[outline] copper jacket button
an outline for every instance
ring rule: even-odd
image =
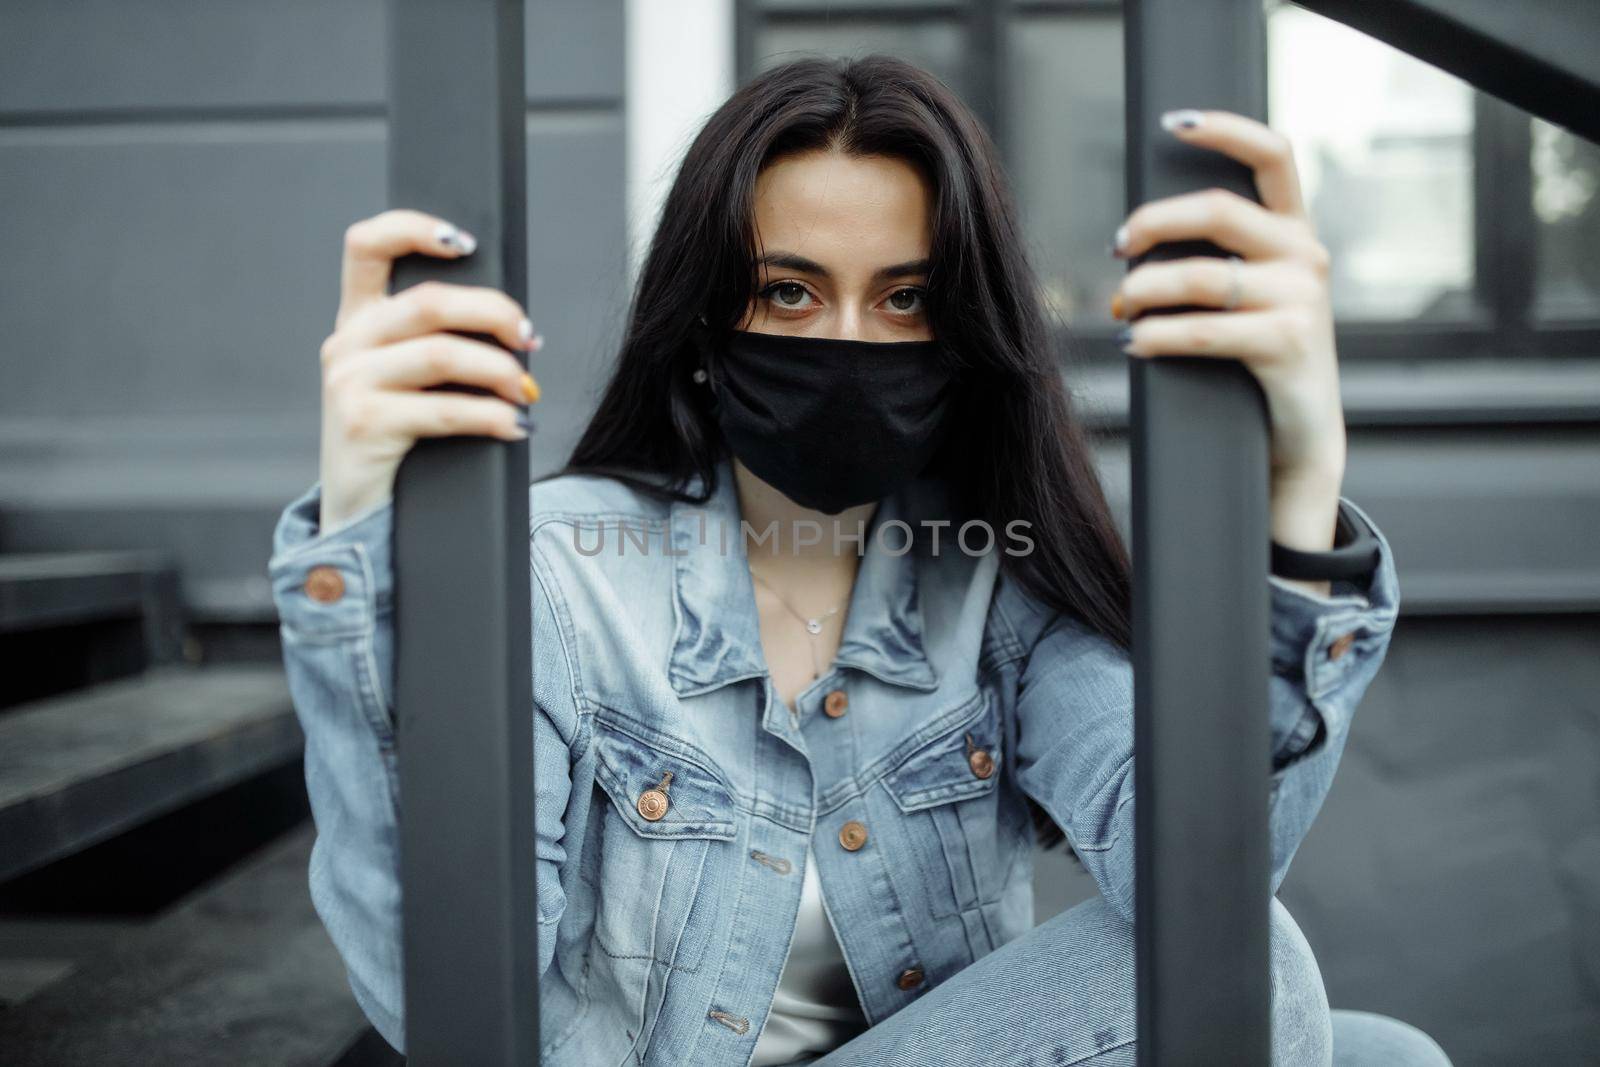
[[[321,603],[334,603],[342,597],[345,588],[343,578],[336,567],[325,565],[320,565],[310,569],[304,586],[306,594],[312,599]]]
[[[845,823],[841,828],[839,834],[839,841],[846,850],[853,851],[859,850],[866,843],[867,833],[865,826],[859,821],[852,820]]]
[[[642,817],[652,822],[660,820],[665,814],[669,805],[667,794],[658,788],[652,788],[642,792],[637,801],[636,807]]]
[[[833,690],[826,695],[823,706],[824,713],[831,718],[838,718],[845,714],[848,706],[848,695],[842,690]]]
[[[986,750],[979,749],[972,752],[969,757],[969,765],[974,776],[980,779],[988,779],[994,772],[994,763],[990,753]]]
[[[1336,660],[1342,657],[1353,645],[1355,638],[1354,632],[1349,632],[1336,639],[1328,648],[1328,659]]]
[[[921,984],[924,978],[924,971],[918,967],[912,967],[901,972],[897,979],[897,985],[900,989],[909,991]]]

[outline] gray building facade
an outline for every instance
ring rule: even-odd
[[[1384,1011],[1428,1030],[1459,1064],[1590,1064],[1600,1046],[1600,292],[1600,155],[1492,100],[1469,94],[1467,129],[1417,130],[1406,158],[1444,158],[1461,173],[1460,285],[1441,281],[1400,312],[1378,284],[1349,280],[1339,342],[1351,447],[1345,491],[1382,525],[1397,555],[1403,611],[1388,661],[1361,707],[1335,788],[1280,894],[1318,952],[1333,1006]],[[189,662],[270,664],[278,653],[265,565],[277,511],[317,476],[320,341],[333,327],[343,227],[385,208],[385,37],[379,0],[165,0],[147,3],[11,1],[0,7],[0,186],[6,202],[0,296],[0,554],[151,548],[173,561]],[[1102,303],[1119,265],[1091,260],[1121,217],[1119,5],[1113,2],[804,3],[799,0],[737,0],[731,32],[740,77],[803,51],[901,53],[949,79],[992,125],[1018,189],[1042,275],[1059,317],[1063,373],[1099,432],[1107,490],[1127,514],[1126,374]],[[547,343],[531,360],[544,392],[531,445],[535,472],[558,466],[583,426],[622,334],[629,293],[626,190],[628,6],[622,0],[539,0],[527,12],[529,311]],[[1327,156],[1319,224],[1352,264],[1385,235],[1368,227],[1389,186]],[[1039,863],[1038,919],[1094,891],[1069,863],[1052,855]],[[1442,241],[1384,215],[1394,243]],[[1368,142],[1394,150],[1398,134],[1386,127]]]

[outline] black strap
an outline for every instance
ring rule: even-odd
[[[1364,580],[1372,574],[1378,563],[1380,548],[1377,538],[1363,523],[1358,522],[1341,501],[1337,514],[1334,547],[1330,550],[1313,552],[1288,548],[1273,540],[1271,544],[1270,572],[1278,577],[1302,580]]]

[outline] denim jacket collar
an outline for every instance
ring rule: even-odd
[[[765,674],[767,670],[743,538],[737,489],[730,461],[720,460],[715,491],[702,507],[675,500],[671,506],[669,534],[675,563],[676,631],[669,663],[669,677],[680,696],[702,693],[731,682]],[[881,501],[864,533],[864,549],[834,666],[854,667],[883,681],[925,691],[937,689],[939,679],[926,655],[917,591],[918,547],[899,555],[884,550],[875,533],[880,525],[898,517],[917,533],[913,501],[920,496],[920,482]],[[886,538],[896,550],[906,540],[898,532]]]

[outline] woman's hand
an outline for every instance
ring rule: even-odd
[[[1329,253],[1316,237],[1302,197],[1290,143],[1283,135],[1252,119],[1223,110],[1182,110],[1163,115],[1163,126],[1188,143],[1219,151],[1252,167],[1261,203],[1218,188],[1153,200],[1131,212],[1113,240],[1113,255],[1138,256],[1160,242],[1203,239],[1239,255],[1241,261],[1205,256],[1141,264],[1126,274],[1112,300],[1112,315],[1132,320],[1118,338],[1130,356],[1213,355],[1240,359],[1263,386],[1271,427],[1272,537],[1287,547],[1317,552],[1331,548],[1347,450],[1329,288]],[[1144,315],[1149,309],[1175,305],[1214,307],[1216,311]],[[1323,593],[1328,583],[1313,583]]]
[[[345,233],[341,298],[334,331],[322,344],[321,531],[326,532],[392,496],[394,478],[403,457],[418,437],[475,434],[516,441],[527,437],[521,405],[538,401],[538,386],[513,354],[494,345],[448,332],[457,330],[491,335],[508,348],[534,350],[543,345],[519,304],[498,289],[428,281],[388,296],[387,289],[394,259],[411,252],[451,258],[472,254],[476,239],[441,219],[411,210],[390,210],[352,224]],[[485,387],[499,396],[424,390],[429,386],[449,382]]]

